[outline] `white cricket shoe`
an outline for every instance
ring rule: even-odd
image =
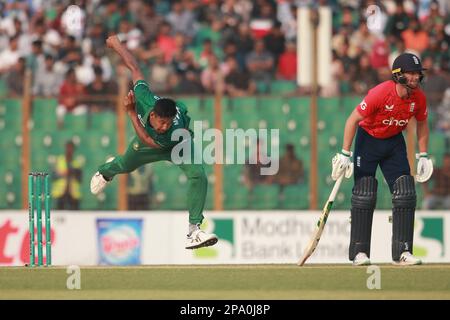
[[[411,265],[418,265],[422,264],[422,261],[419,259],[415,257],[409,252],[406,251],[401,254],[400,259],[399,261],[394,261],[394,265],[404,266]]]
[[[209,234],[200,229],[198,229],[194,231],[189,235],[187,236],[186,247],[184,248],[189,249],[196,249],[204,247],[212,246],[218,242],[218,237],[214,234]]]
[[[102,174],[101,174],[97,171],[93,176],[91,179],[90,185],[90,189],[92,194],[96,195],[103,191],[104,190],[106,186],[111,180],[109,181],[104,178]]]
[[[113,180],[107,180],[97,171],[91,179],[90,185],[90,189],[92,194],[96,195],[103,191],[108,183]],[[106,161],[106,163],[108,163],[114,160],[114,157],[109,157]]]
[[[356,266],[364,266],[369,265],[371,264],[370,260],[367,255],[367,254],[363,252],[359,252],[355,257],[353,261],[353,265]]]

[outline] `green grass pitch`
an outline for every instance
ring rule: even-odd
[[[42,267],[38,268],[16,267],[0,267],[0,299],[152,299],[165,300],[180,299],[193,300],[216,299],[288,300],[313,299],[450,299],[450,264],[430,264],[420,266],[402,267],[387,265],[380,265],[380,281],[381,289],[367,289],[367,282],[372,273],[368,273],[367,267],[354,267],[347,265],[309,265],[302,267],[291,265],[206,265],[182,266],[176,265],[160,266],[100,267],[80,267],[81,290],[70,290],[65,286],[69,276],[65,267]]]

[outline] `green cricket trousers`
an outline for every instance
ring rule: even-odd
[[[139,167],[145,164],[164,160],[171,161],[171,149],[159,149],[151,148],[142,143],[136,135],[129,145],[124,155],[116,156],[113,161],[100,165],[98,172],[107,178],[113,178],[116,174],[128,173],[133,171]],[[189,222],[193,224],[202,223],[204,217],[203,212],[207,191],[207,178],[202,164],[195,164],[191,161],[192,164],[176,164],[186,175],[188,180],[187,201],[189,216]]]

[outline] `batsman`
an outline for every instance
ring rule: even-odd
[[[373,214],[376,206],[377,194],[377,186],[376,171],[379,165],[389,186],[392,197],[392,260],[395,265],[413,265],[422,264],[421,260],[412,255],[416,200],[415,181],[422,183],[429,179],[433,171],[433,163],[428,157],[427,149],[429,137],[429,130],[427,122],[427,114],[426,97],[419,87],[424,77],[421,61],[415,54],[403,53],[394,60],[392,68],[392,80],[385,81],[371,89],[361,103],[356,107],[348,118],[345,125],[342,151],[334,156],[332,163],[332,179],[336,180],[342,175],[349,179],[354,171],[354,182],[351,201],[351,232],[349,250],[349,259],[356,265],[370,265],[371,234]],[[413,116],[417,121],[417,134],[419,153],[415,155],[418,160],[416,177],[411,176],[405,141],[402,133]],[[349,151],[356,133],[354,152]],[[352,154],[355,164],[351,161]]]

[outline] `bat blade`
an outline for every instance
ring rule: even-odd
[[[317,247],[324,229],[326,222],[332,206],[333,202],[334,201],[328,201],[325,206],[324,210],[321,215],[321,216],[317,222],[316,228],[307,247],[306,248],[303,255],[298,264],[299,266],[303,266],[307,259],[310,257]]]
[[[336,182],[324,207],[321,215],[317,223],[316,227],[309,243],[305,250],[303,255],[298,264],[299,266],[303,266],[307,259],[310,257],[317,247],[319,242],[325,226],[330,212],[333,205],[334,200],[342,182],[344,175],[342,175]]]

